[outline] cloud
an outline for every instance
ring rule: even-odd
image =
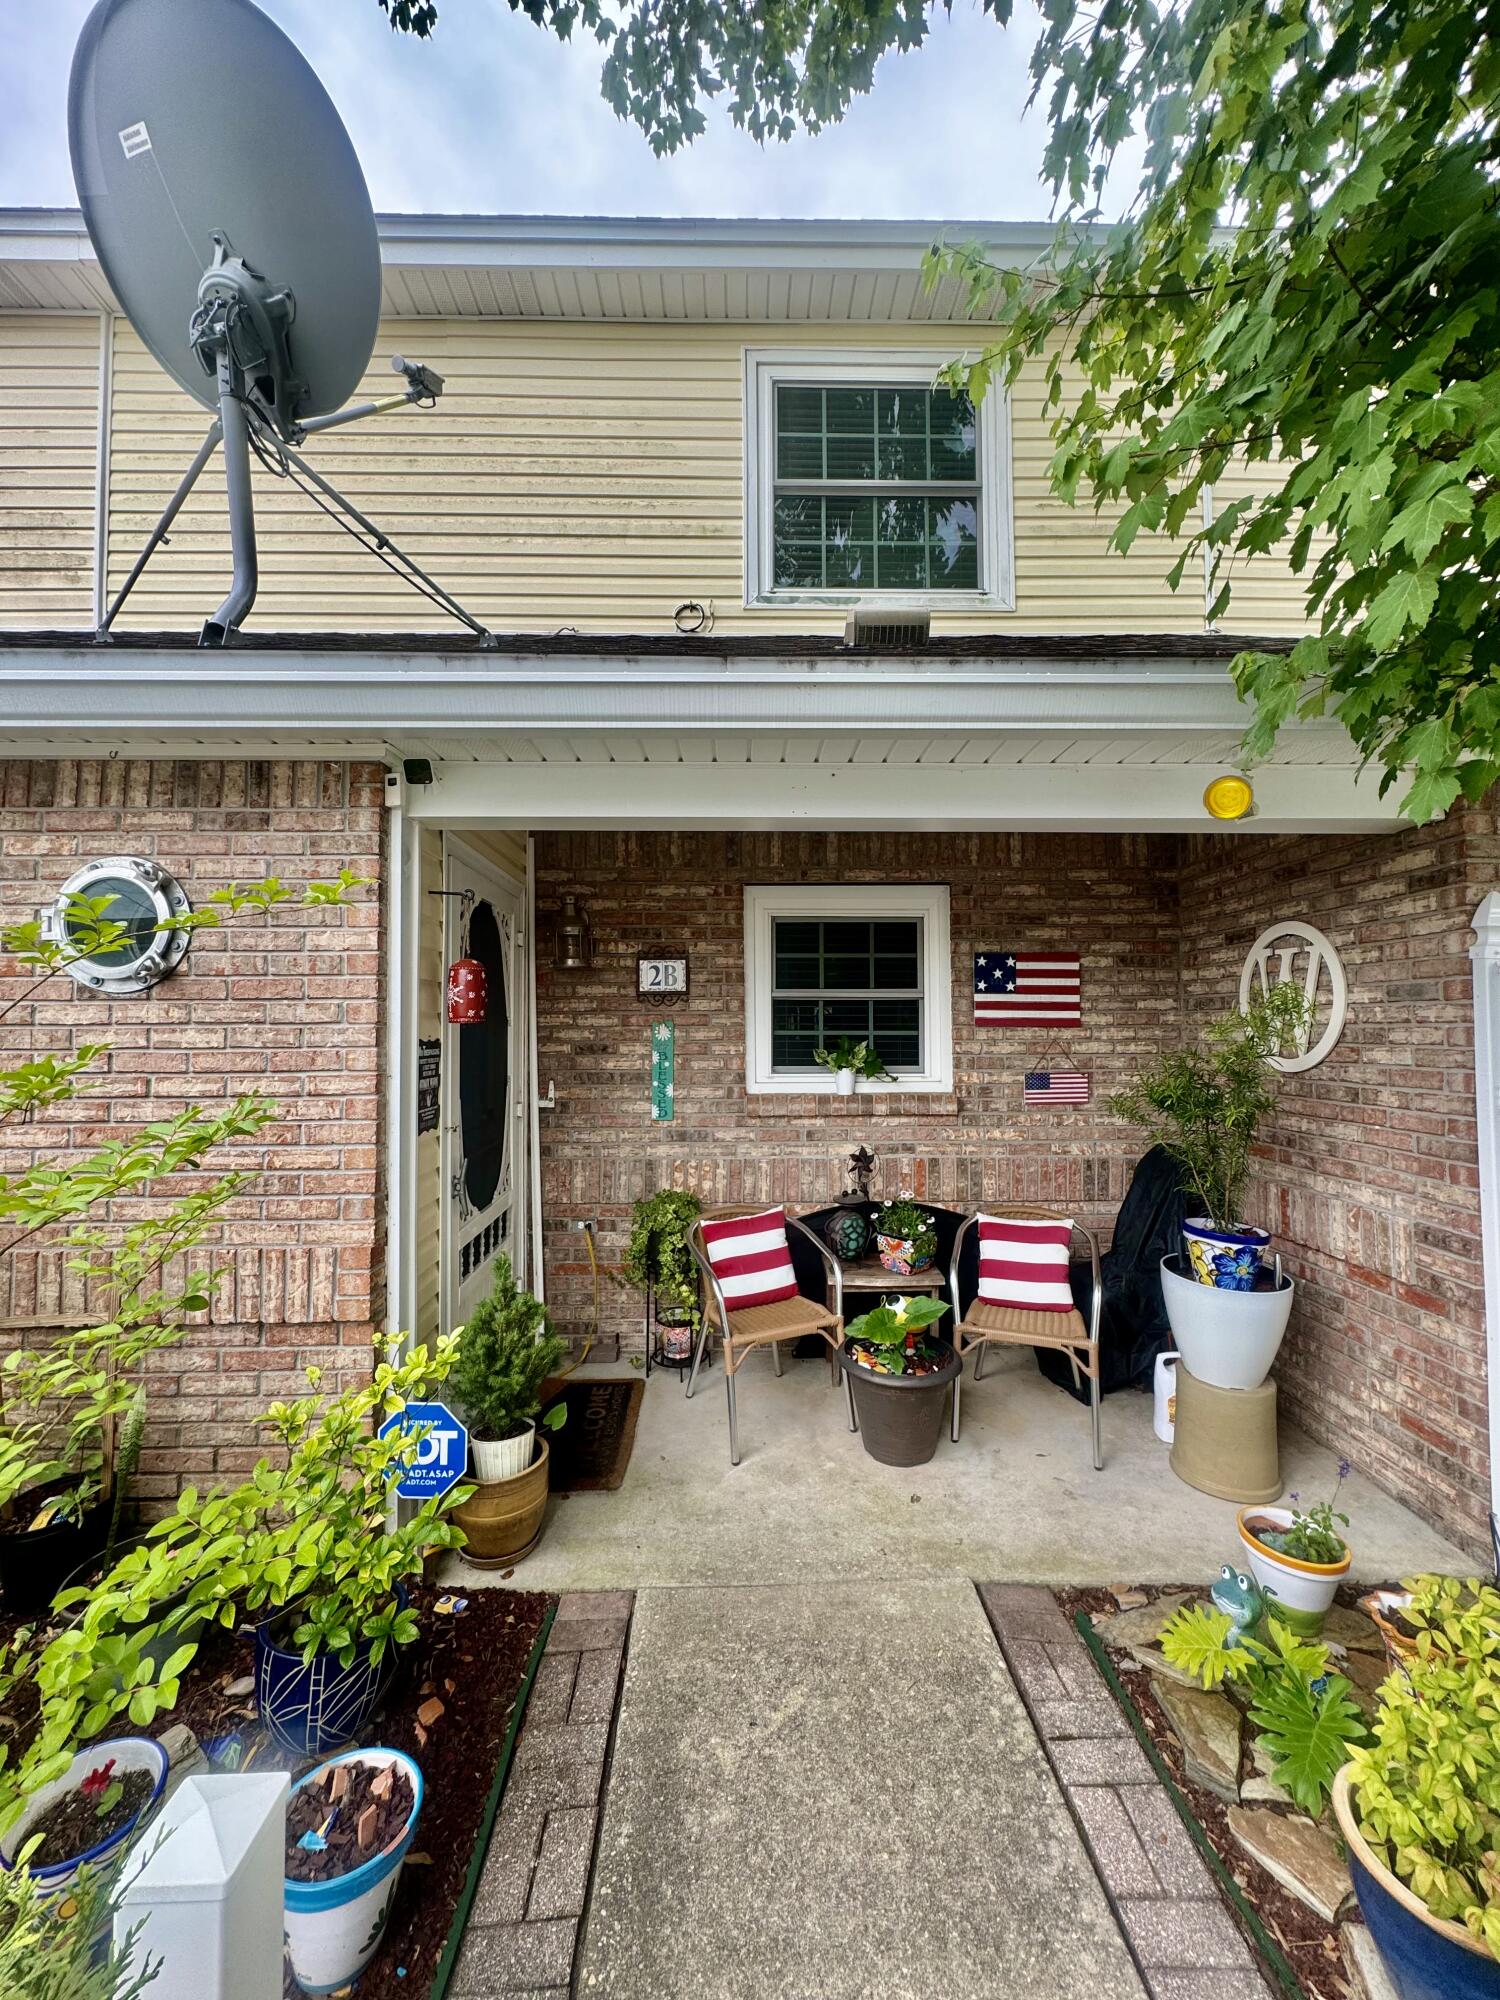
[[[438,34],[427,44],[392,34],[374,0],[261,0],[318,69],[354,135],[377,208],[510,213],[1034,219],[1048,213],[1048,193],[1037,178],[1045,131],[1040,115],[1023,116],[1036,11],[1022,0],[1014,27],[1002,31],[969,0],[935,21],[922,49],[883,59],[873,87],[837,129],[761,149],[716,111],[704,137],[680,155],[659,161],[638,131],[618,119],[599,94],[600,50],[586,37],[566,45],[496,0],[443,0]],[[0,204],[67,206],[74,202],[65,131],[67,69],[90,0],[52,0],[9,23],[0,61]]]

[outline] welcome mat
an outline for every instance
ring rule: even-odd
[[[616,1490],[623,1482],[631,1454],[644,1386],[642,1379],[568,1381],[561,1392],[567,1406],[567,1421],[559,1430],[547,1432],[551,1462],[551,1486],[554,1491]]]

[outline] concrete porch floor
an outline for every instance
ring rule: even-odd
[[[766,1354],[753,1357],[738,1376],[741,1465],[729,1464],[723,1371],[707,1369],[691,1402],[673,1372],[654,1372],[646,1388],[627,1478],[616,1492],[553,1496],[544,1541],[514,1576],[515,1587],[551,1590],[667,1586],[882,1582],[966,1578],[1049,1583],[1186,1582],[1206,1578],[1236,1552],[1235,1508],[1194,1491],[1176,1478],[1151,1427],[1151,1398],[1130,1391],[1104,1399],[1104,1470],[1090,1467],[1088,1410],[1042,1379],[1029,1352],[993,1355],[982,1383],[965,1385],[961,1442],[942,1441],[930,1465],[903,1471],[878,1465],[848,1429],[843,1390],[831,1388],[825,1363],[789,1360],[779,1381]],[[1357,1473],[1344,1486],[1356,1577],[1376,1581],[1430,1568],[1470,1572],[1473,1560]],[[1337,1456],[1282,1424],[1283,1485],[1310,1500],[1334,1490]],[[448,1572],[477,1585],[496,1580],[458,1560]]]

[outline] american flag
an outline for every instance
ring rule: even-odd
[[[1090,1074],[1072,1069],[1028,1072],[1024,1079],[1023,1101],[1026,1106],[1047,1106],[1061,1104],[1087,1104],[1090,1100]]]
[[[1080,958],[1076,952],[1044,953],[991,952],[976,954],[974,962],[974,1023],[1008,1026],[1064,1026],[1081,1024]]]

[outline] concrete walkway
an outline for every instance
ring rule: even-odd
[[[1038,2000],[1138,2000],[1145,1990],[999,1651],[974,1588],[964,1581],[640,1591],[636,1603],[592,1891],[575,1978],[584,2000]]]

